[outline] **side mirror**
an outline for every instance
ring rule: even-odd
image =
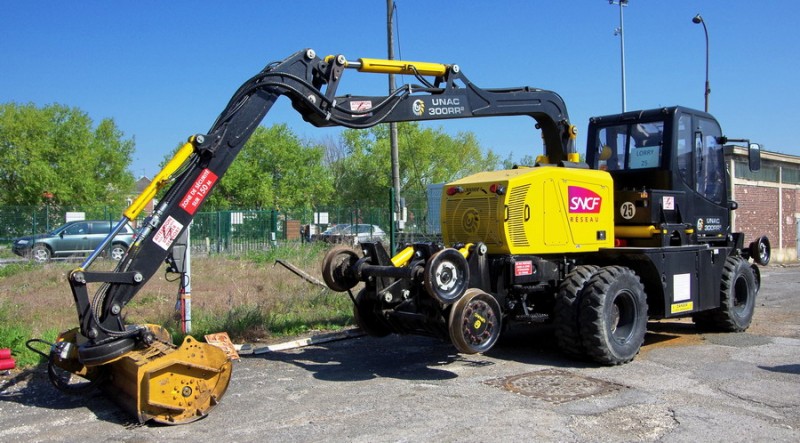
[[[748,154],[749,167],[750,171],[756,171],[760,170],[760,158],[761,146],[757,143],[749,143]]]

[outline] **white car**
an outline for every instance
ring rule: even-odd
[[[388,238],[385,232],[381,228],[376,225],[364,224],[357,224],[353,225],[347,224],[340,224],[329,228],[318,237],[322,240],[331,243],[341,243],[356,246],[361,242],[378,241],[385,242]]]

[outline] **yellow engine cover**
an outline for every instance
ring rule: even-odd
[[[478,173],[444,185],[441,203],[441,225],[445,245],[460,242],[485,243],[492,254],[539,254],[587,252],[614,246],[614,211],[612,178],[606,171],[548,166]]]

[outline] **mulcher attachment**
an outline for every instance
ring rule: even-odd
[[[172,345],[169,333],[158,325],[142,325],[153,334],[154,340],[149,344],[141,344],[110,361],[92,366],[82,364],[79,359],[79,350],[84,341],[76,329],[62,333],[50,352],[49,373],[54,385],[65,392],[74,393],[82,392],[87,388],[97,386],[106,391],[113,400],[143,423],[150,420],[166,424],[179,424],[188,423],[204,417],[218,404],[228,387],[232,370],[231,362],[223,350],[215,346],[197,341],[189,335],[178,348]]]

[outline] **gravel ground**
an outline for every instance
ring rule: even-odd
[[[632,363],[617,367],[603,367],[567,358],[557,351],[551,329],[516,328],[487,355],[461,356],[447,343],[420,337],[392,336],[382,339],[359,337],[290,349],[249,355],[234,363],[233,379],[225,397],[206,419],[182,426],[140,425],[100,393],[70,398],[51,387],[42,371],[19,372],[0,377],[0,441],[331,441],[607,441],[800,441],[800,307],[797,302],[800,268],[772,266],[765,268],[753,326],[744,334],[700,334],[688,321],[651,322],[643,351]]]

